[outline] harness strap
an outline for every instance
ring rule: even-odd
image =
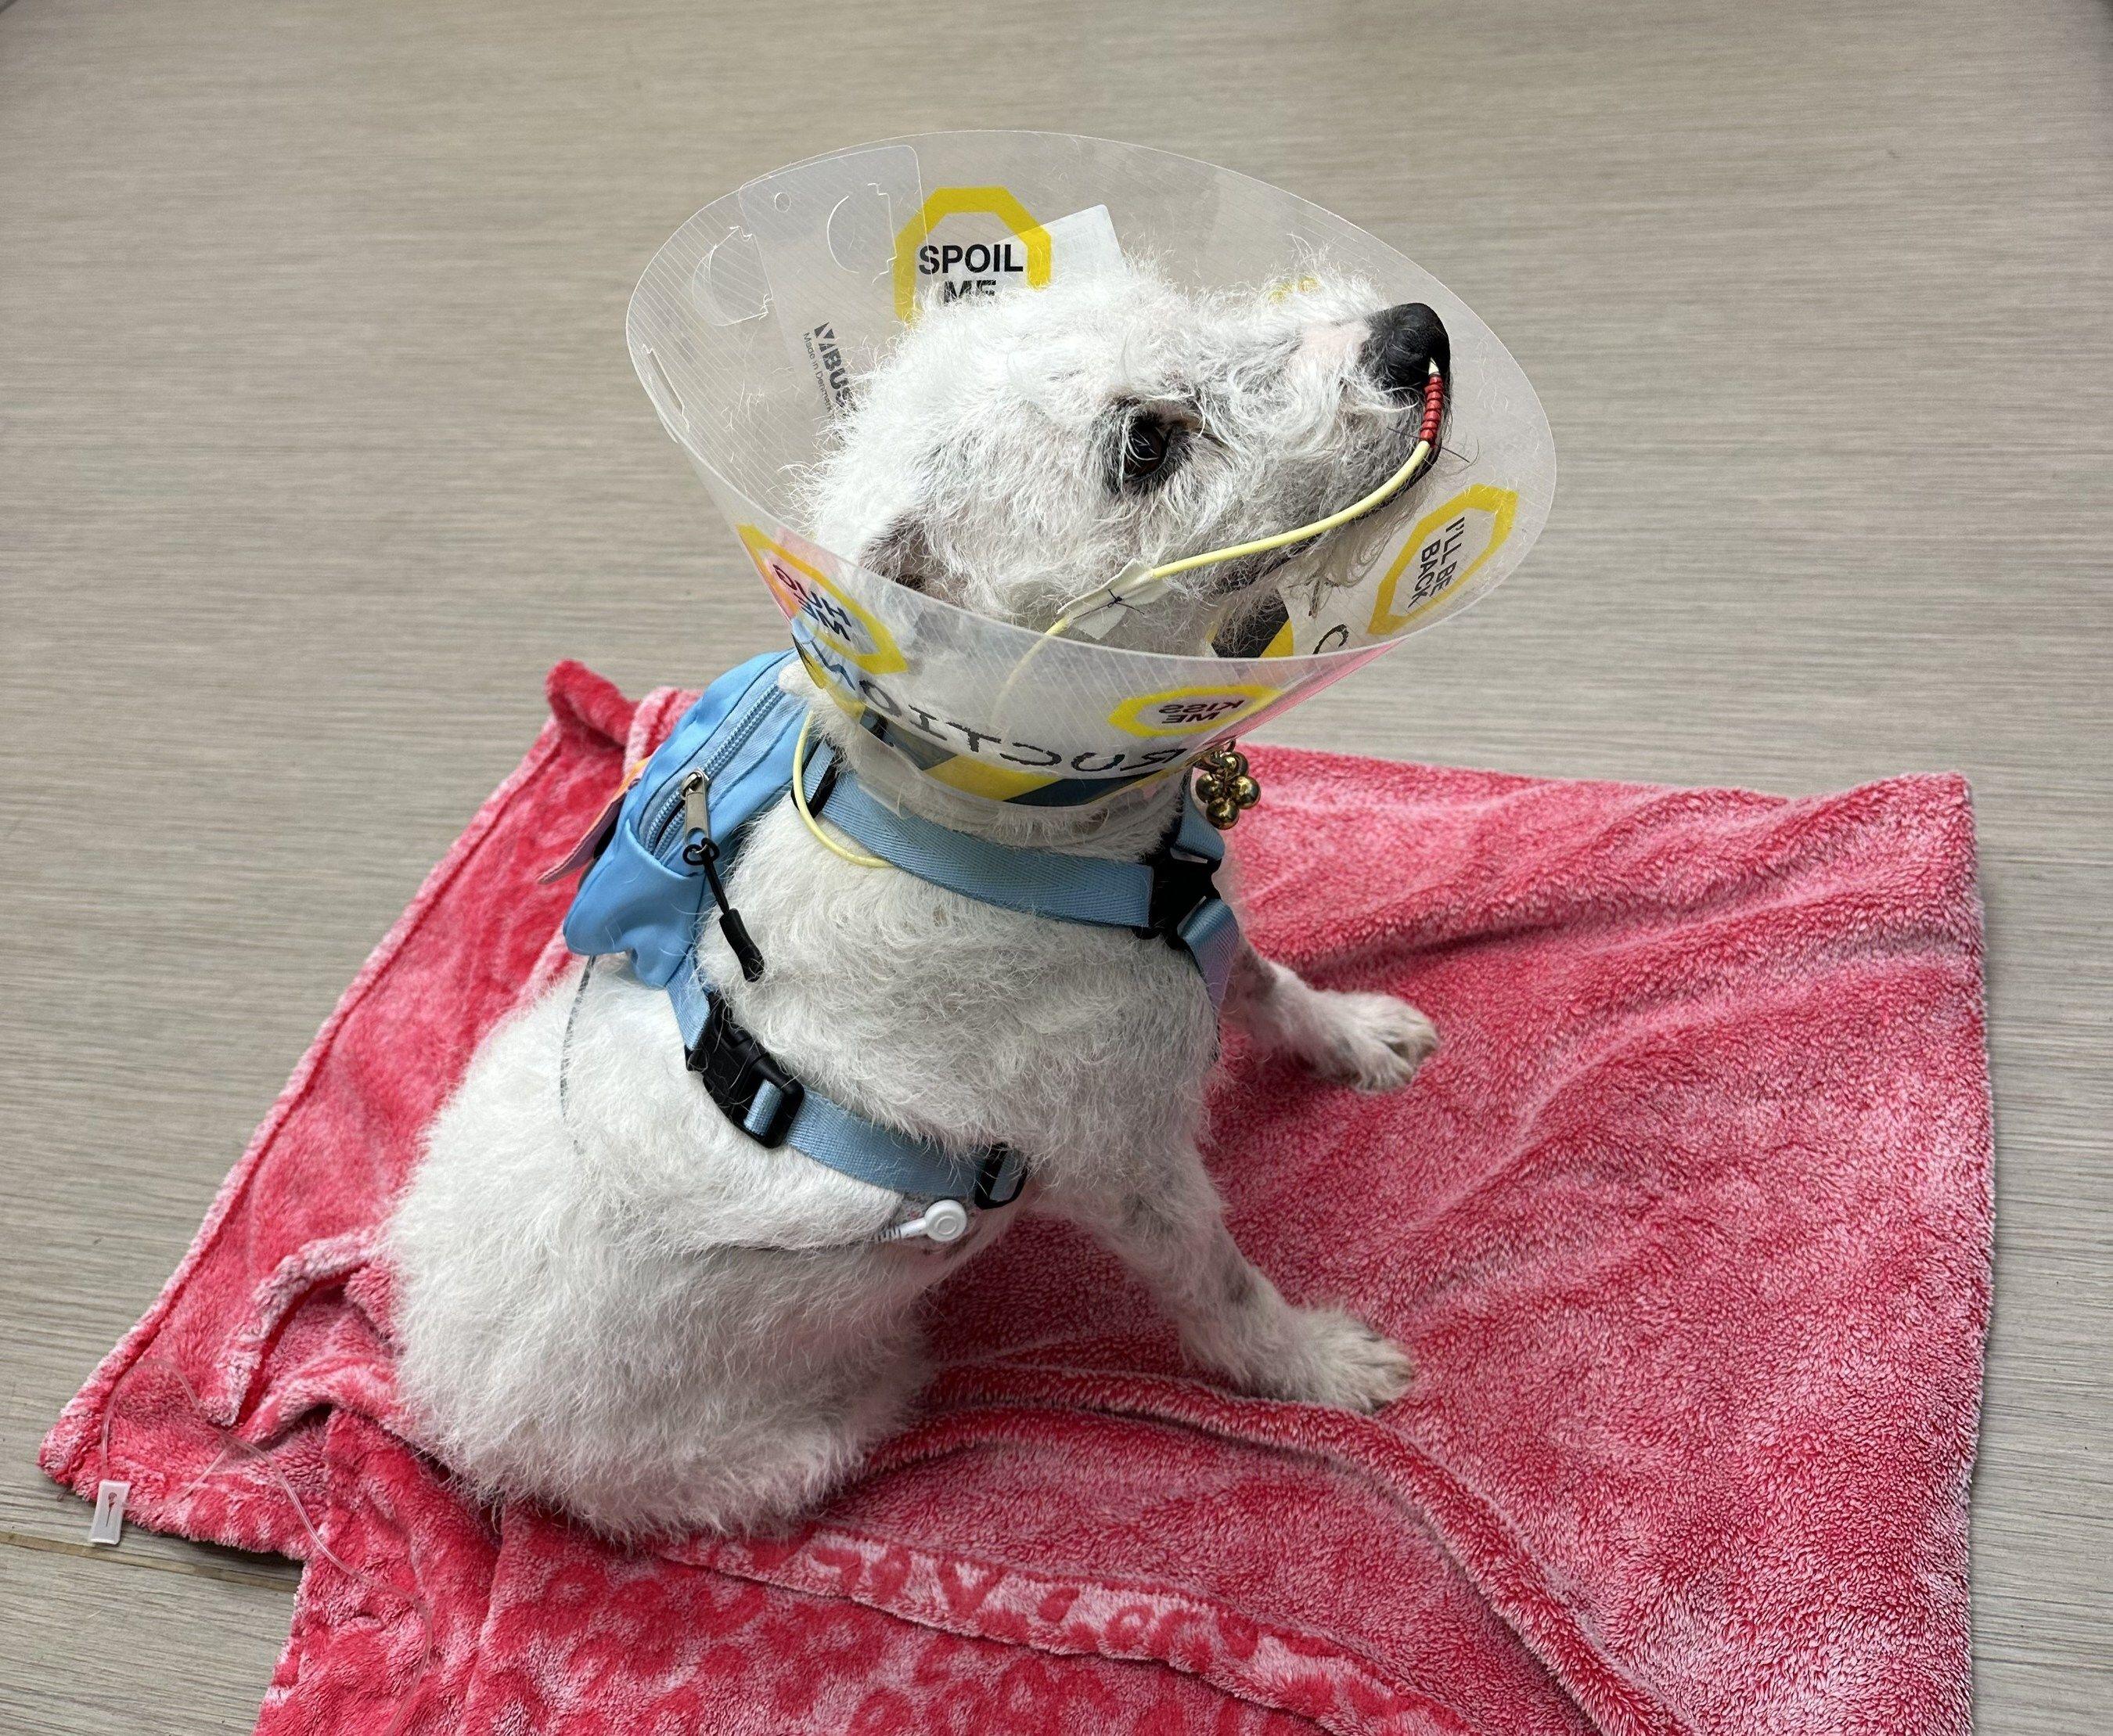
[[[746,1133],[769,1149],[787,1145],[846,1175],[910,1196],[929,1199],[952,1198],[988,1208],[1010,1204],[1019,1194],[1025,1178],[1025,1160],[1008,1145],[965,1154],[861,1117],[808,1089],[777,1065],[755,1038],[733,1019],[719,996],[699,975],[694,958],[667,985],[689,1063],[724,1113]]]
[[[1116,861],[1005,847],[883,806],[823,743],[804,765],[792,768],[814,811],[898,869],[969,898],[1035,916],[1157,936],[1187,951],[1204,980],[1215,1006],[1221,1001],[1240,937],[1235,917],[1213,884],[1224,841],[1186,797],[1176,834],[1147,863]],[[728,1119],[768,1149],[785,1145],[852,1177],[918,1199],[965,1200],[984,1208],[1011,1204],[1025,1184],[1025,1160],[1008,1145],[965,1153],[862,1117],[805,1087],[737,1022],[701,971],[693,941],[689,953],[666,984],[690,1066]]]
[[[1239,934],[1230,907],[1216,893],[1212,875],[1223,860],[1224,838],[1185,797],[1180,827],[1166,847],[1146,862],[1120,861],[1011,847],[952,829],[879,802],[824,742],[796,772],[813,811],[829,820],[868,851],[916,877],[976,900],[1033,915],[1090,925],[1123,928],[1177,942],[1190,953],[1216,1005],[1221,1003]]]

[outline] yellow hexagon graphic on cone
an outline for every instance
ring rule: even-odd
[[[1458,592],[1502,546],[1510,533],[1519,499],[1516,490],[1476,483],[1420,519],[1379,585],[1367,632],[1376,638],[1390,637]],[[1404,576],[1410,578],[1409,593],[1397,606],[1397,595]]]
[[[821,640],[866,673],[877,675],[901,672],[907,662],[886,626],[816,567],[795,555],[752,524],[740,524],[736,530],[787,618],[802,619]]]
[[[1048,234],[1010,190],[1002,185],[941,187],[932,194],[918,212],[897,235],[892,267],[895,311],[906,325],[916,319],[920,251],[942,222],[952,217],[974,214],[993,216],[1025,249],[1025,280],[1031,288],[1043,288],[1051,281],[1053,249]]]
[[[1109,724],[1134,735],[1152,738],[1187,737],[1219,729],[1251,715],[1277,697],[1283,690],[1251,683],[1190,687],[1139,696],[1125,701],[1110,715]]]

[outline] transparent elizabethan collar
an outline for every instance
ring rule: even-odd
[[[1087,801],[1178,765],[1273,716],[1492,588],[1522,560],[1546,520],[1555,479],[1552,440],[1537,398],[1510,354],[1463,304],[1406,258],[1346,221],[1285,191],[1207,164],[1135,146],[1053,133],[958,132],[923,135],[813,159],[764,176],[698,212],[657,253],[636,288],[626,321],[630,353],[664,424],[690,457],[788,620],[810,673],[926,773],[966,792],[1028,803]],[[1333,586],[1294,605],[1259,656],[1169,656],[1038,633],[975,614],[874,574],[800,535],[793,482],[893,337],[929,298],[1021,293],[1121,258],[1127,250],[1186,288],[1292,286],[1317,270],[1372,283],[1382,304],[1420,300],[1437,311],[1451,339],[1445,441],[1435,464],[1387,509],[1335,532],[1328,550]]]

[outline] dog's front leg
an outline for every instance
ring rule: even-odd
[[[1404,1392],[1412,1376],[1411,1360],[1400,1346],[1339,1309],[1294,1306],[1241,1252],[1224,1222],[1219,1199],[1193,1148],[1183,1150],[1134,1190],[1090,1204],[1052,1201],[1052,1205],[1081,1220],[1143,1280],[1179,1327],[1191,1356],[1252,1394],[1374,1411]]]
[[[1440,1044],[1436,1028],[1422,1011],[1394,996],[1380,993],[1317,989],[1286,966],[1263,957],[1244,940],[1230,973],[1224,1007],[1225,1016],[1266,1052],[1288,1053],[1321,1076],[1373,1092],[1394,1089],[1407,1084]]]

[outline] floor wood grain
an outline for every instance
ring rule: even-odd
[[[774,620],[629,376],[621,310],[645,258],[694,208],[751,174],[828,146],[940,125],[1043,125],[1166,144],[1298,189],[1404,247],[1468,299],[1516,349],[1548,403],[1565,468],[1555,514],[1532,561],[1487,604],[1288,719],[1288,739],[1535,772],[1817,789],[1908,769],[1960,767],[1974,778],[1984,856],[2000,1144],[1998,1296],[1974,1519],[1978,1720],[1992,1736],[2097,1736],[2113,1710],[2104,1628],[2113,1571],[2106,1044],[2113,1031],[2109,532],[2113,528],[2113,21],[2092,1],[1715,3],[1172,0],[1163,5],[676,1],[18,2],[0,16],[0,808],[9,893],[0,922],[0,1731],[241,1729],[285,1636],[290,1572],[134,1533],[118,1553],[77,1554],[86,1514],[34,1471],[34,1439],[176,1262],[225,1169],[358,961],[536,726],[545,666],[577,655],[634,688],[721,666],[768,643]]]

